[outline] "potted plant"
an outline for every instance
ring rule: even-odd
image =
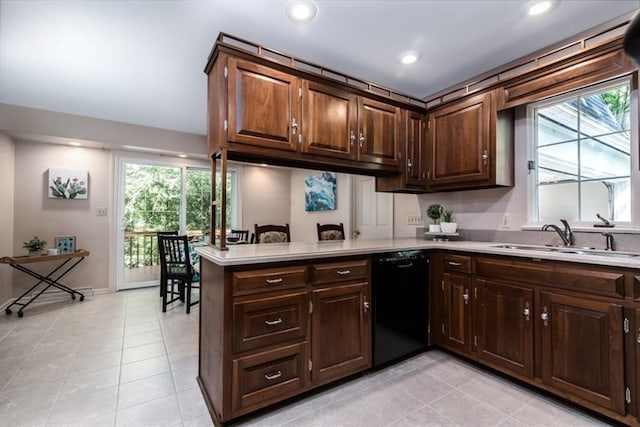
[[[433,224],[429,224],[429,232],[441,232],[440,225],[437,224],[437,220],[440,219],[442,212],[442,206],[438,204],[433,204],[428,207],[427,212],[428,217],[433,220]]]
[[[455,216],[452,210],[443,211],[440,225],[441,227],[441,231],[447,233],[455,233],[457,229],[457,224],[455,221]]]
[[[23,242],[23,248],[27,249],[29,253],[29,256],[40,256],[42,251],[46,246],[47,242],[38,238],[36,235],[32,239],[26,242]]]

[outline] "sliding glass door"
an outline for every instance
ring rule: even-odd
[[[119,290],[158,285],[160,275],[157,240],[157,231],[175,231],[181,234],[187,234],[191,240],[207,240],[210,232],[210,169],[203,167],[181,165],[135,158],[137,159],[119,159],[119,217],[121,221],[118,239],[118,271],[116,285]]]

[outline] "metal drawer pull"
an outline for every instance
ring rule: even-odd
[[[463,264],[459,262],[454,262],[450,261],[447,263],[452,266],[460,266]]]
[[[413,262],[409,262],[408,264],[398,265],[395,267],[400,268],[409,268],[413,266]]]
[[[277,318],[279,319],[273,321],[265,320],[265,324],[269,326],[271,326],[279,324],[283,322],[281,318]]]
[[[351,274],[351,271],[349,270],[336,270],[336,273],[340,275],[346,275]]]
[[[264,375],[265,379],[269,380],[273,380],[278,378],[282,376],[282,375],[281,371],[277,371],[277,372],[271,375],[267,374]]]
[[[274,279],[267,279],[265,280],[267,284],[275,284],[283,282],[283,279],[281,278],[278,278]]]

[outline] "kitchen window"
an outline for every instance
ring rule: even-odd
[[[534,206],[533,219],[538,222],[555,222],[560,218],[581,222],[597,222],[596,214],[615,222],[631,222],[631,134],[630,117],[631,87],[630,78],[588,88],[566,95],[555,97],[530,106],[533,127],[533,170]]]

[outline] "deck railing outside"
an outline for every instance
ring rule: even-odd
[[[125,267],[130,269],[156,265],[159,265],[158,243],[156,231],[142,231],[138,232],[125,232],[124,239],[124,246],[125,254],[124,259]],[[188,230],[187,235],[190,241],[194,241],[203,240],[203,232],[200,230]]]

